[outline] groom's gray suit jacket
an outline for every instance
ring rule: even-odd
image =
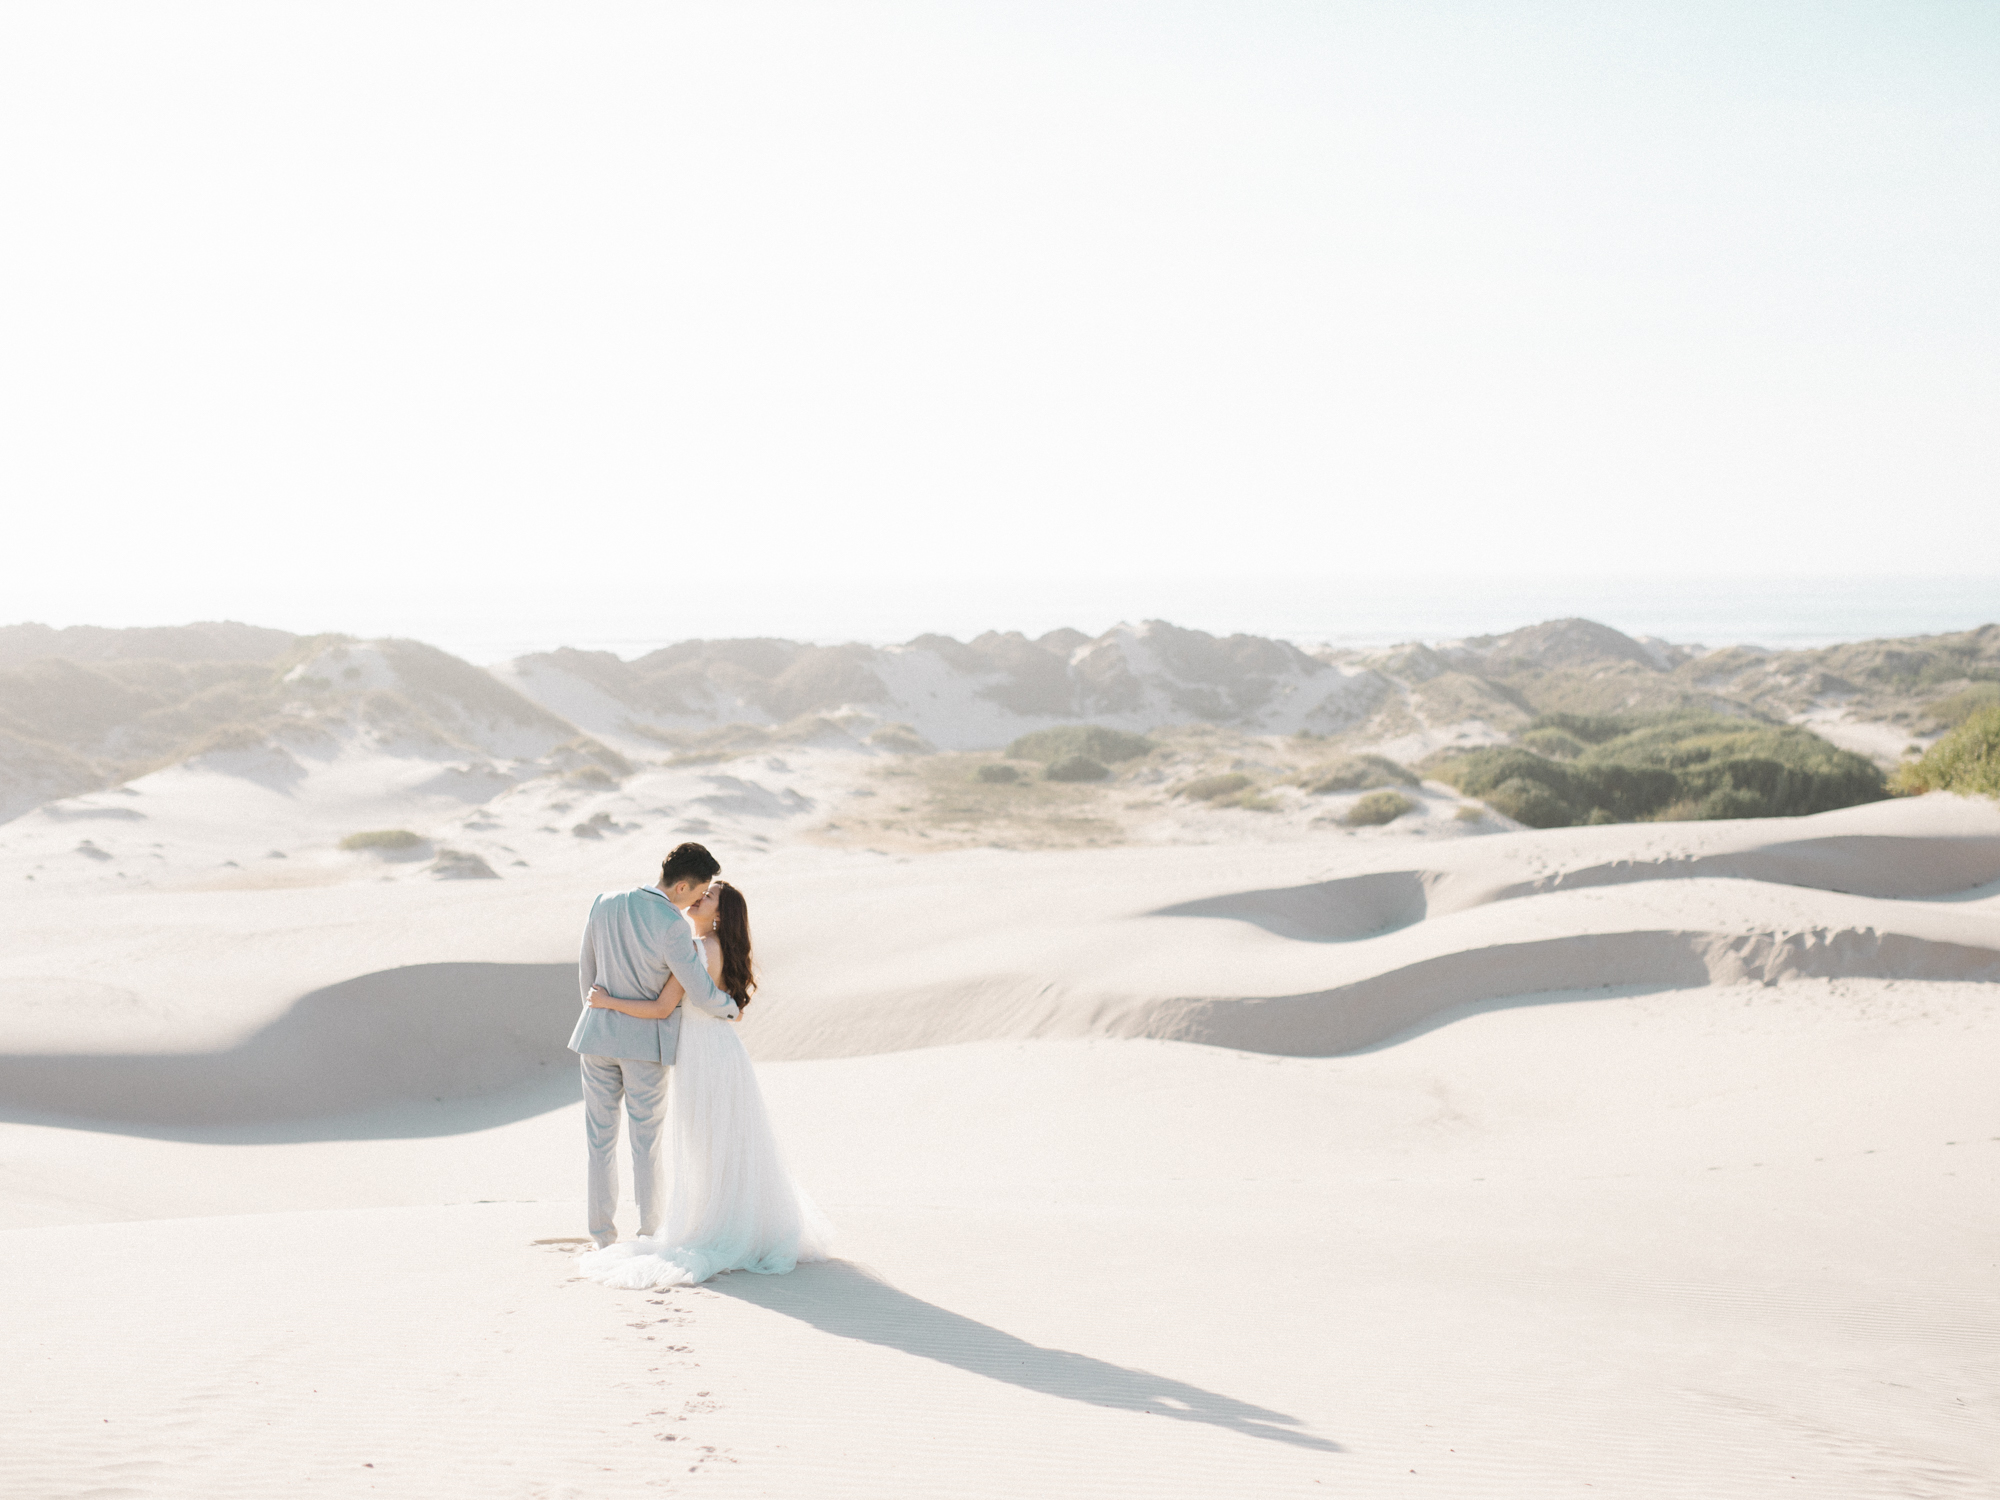
[[[593,903],[583,935],[579,968],[580,993],[585,1006],[569,1042],[570,1049],[583,1055],[673,1064],[676,1055],[681,1021],[681,1007],[664,1020],[645,1020],[588,1005],[588,991],[596,983],[621,1000],[648,1001],[656,999],[671,973],[687,991],[683,1006],[691,1004],[714,1016],[732,1020],[740,1013],[735,1001],[715,985],[701,961],[691,925],[656,886],[599,895]]]

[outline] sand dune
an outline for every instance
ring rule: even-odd
[[[0,1056],[0,1109],[8,1118],[168,1129],[220,1125],[267,1127],[283,1139],[311,1138],[306,1122],[416,1104],[479,1100],[484,1120],[510,1109],[533,1115],[575,1097],[574,1058],[564,1045],[576,1011],[574,965],[417,964],[341,982],[307,994],[236,1047],[210,1052],[80,1053]]]
[[[1530,880],[1494,887],[1463,871],[1404,870],[1369,873],[1302,886],[1224,894],[1160,909],[1159,916],[1214,916],[1251,922],[1279,935],[1313,941],[1345,941],[1372,936],[1477,905],[1563,891],[1673,879],[1737,879],[1901,900],[1970,896],[2000,881],[2000,837],[1953,834],[1941,837],[1846,835],[1751,844],[1737,851],[1630,859],[1571,868]]]
[[[0,1234],[11,1353],[0,1387],[25,1436],[0,1450],[0,1486],[34,1496],[344,1493],[640,1495],[685,1482],[725,1495],[1300,1494],[1541,1496],[1569,1489],[1629,1497],[1979,1495],[1991,1492],[1997,1298],[1988,1267],[2000,1154],[1989,987],[1803,982],[1767,989],[1544,996],[1539,1004],[1480,1007],[1401,1045],[1336,1059],[1274,1058],[1166,1042],[1002,1042],[765,1068],[780,1132],[843,1228],[843,1261],[789,1276],[648,1298],[566,1281],[562,1237],[577,1235],[573,1107],[481,1134],[279,1147],[144,1141],[63,1159],[70,1189],[149,1204],[171,1176],[213,1216],[114,1225],[53,1222]],[[19,1133],[8,1137],[16,1184],[72,1132]],[[294,1206],[315,1190],[340,1211]]]
[[[757,897],[770,986],[786,1003],[752,1008],[744,1037],[764,1059],[842,1057],[983,1040],[1090,1036],[1149,1037],[1316,1057],[1377,1044],[1456,1006],[1605,985],[1673,987],[1849,978],[1957,981],[2000,979],[2000,940],[1984,889],[2000,879],[2000,811],[1946,796],[1790,820],[1563,830],[1452,842],[1380,841],[1331,854],[1323,846],[950,853],[915,862],[874,855],[752,856],[738,865]],[[562,1041],[576,1005],[567,954],[575,913],[511,882],[506,893],[479,886],[434,909],[515,916],[514,948],[542,962],[427,961],[421,929],[401,943],[409,961],[245,1006],[226,1042],[191,1050],[140,1024],[100,1025],[118,1011],[81,994],[64,1021],[24,1034],[0,1058],[0,1106],[11,1118],[95,1120],[156,1128],[298,1122],[452,1099],[482,1098],[489,1119],[546,1106],[541,1082],[568,1070]],[[263,922],[233,935],[242,960],[266,973],[311,973],[324,950],[298,949],[292,929],[304,917],[363,926],[409,906],[407,886],[267,892]],[[1238,871],[1324,868],[1330,859],[1357,871],[1277,886],[1248,886]],[[1380,868],[1414,845],[1427,856],[1424,868]],[[861,900],[828,906],[828,890],[865,881]],[[160,955],[140,949],[123,962],[157,968]],[[610,876],[610,850],[587,855]]]
[[[1326,1055],[1374,1044],[1451,1006],[1603,984],[1680,986],[1845,977],[1969,980],[2000,978],[2000,934],[1978,893],[2000,877],[2000,812],[1959,798],[1875,804],[1805,819],[1556,831],[1427,846],[1428,869],[1371,869],[1281,887],[1241,888],[1226,857],[1207,868],[1202,851],[1108,850],[1010,872],[989,856],[939,856],[909,885],[885,871],[877,894],[919,935],[868,961],[862,986],[837,968],[810,1001],[746,1021],[746,1034],[766,1057],[834,1056],[1006,1036],[1150,1036],[1296,1055]],[[1408,842],[1351,854],[1347,864],[1388,863]],[[1146,896],[1221,884],[1223,891],[1149,904]],[[811,940],[822,952],[835,938],[822,926]]]
[[[1245,811],[1137,812],[1118,846],[909,852],[822,837],[820,820],[894,786],[854,752],[806,750],[735,765],[651,768],[607,785],[542,776],[466,801],[338,754],[284,785],[189,766],[14,821],[0,838],[0,876],[13,887],[0,959],[0,1248],[9,1348],[0,1401],[23,1417],[0,1448],[0,1490],[19,1495],[630,1494],[983,1497],[997,1494],[1754,1497],[1991,1495],[2000,1297],[1991,1266],[2000,1184],[2000,808],[1940,795],[1799,819],[1490,833],[1426,815],[1362,833]],[[667,1295],[613,1293],[566,1277],[581,1219],[571,963],[589,894],[648,879],[664,844],[699,828],[751,896],[765,985],[743,1024],[796,1169],[841,1228],[837,1263]],[[501,879],[468,881],[334,847],[362,816],[483,857]]]

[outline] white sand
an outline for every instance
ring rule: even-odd
[[[531,861],[496,881],[447,881],[330,849],[341,830],[295,790],[284,861],[220,863],[256,842],[234,789],[141,785],[147,819],[96,823],[106,861],[73,853],[80,824],[37,814],[0,828],[6,928],[0,965],[0,1238],[8,1360],[0,1368],[0,1494],[910,1495],[1988,1496],[2000,1491],[2000,810],[1941,796],[1792,821],[1587,829],[1490,837],[1223,837],[1211,845],[896,856],[801,844],[792,813],[678,802],[629,835],[536,834],[541,792],[516,792],[477,812]],[[620,1293],[566,1279],[566,1238],[581,1234],[580,1122],[563,1042],[575,1002],[567,971],[588,892],[645,878],[662,842],[696,816],[753,900],[768,987],[745,1024],[794,1165],[842,1228],[841,1262],[670,1294]],[[435,789],[347,787],[341,811],[456,818]],[[836,769],[789,769],[817,805],[838,794]]]

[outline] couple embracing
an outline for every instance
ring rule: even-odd
[[[783,1166],[749,1058],[734,1027],[755,988],[747,908],[742,892],[716,878],[722,868],[705,847],[690,843],[677,846],[663,863],[659,884],[596,898],[581,943],[580,980],[585,1006],[568,1045],[581,1056],[588,1154],[588,1228],[597,1248],[577,1257],[578,1274],[613,1286],[639,1288],[694,1284],[726,1270],[786,1273],[799,1261],[824,1259],[832,1230]],[[617,1143],[621,1102],[629,1127],[640,1238],[617,1243],[614,1220],[618,1196]],[[670,1154],[671,1189],[662,1190]]]

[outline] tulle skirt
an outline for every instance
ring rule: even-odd
[[[684,1005],[677,1055],[670,1082],[672,1180],[665,1226],[659,1238],[625,1241],[578,1256],[575,1273],[610,1286],[638,1289],[697,1284],[725,1271],[745,1270],[761,1274],[786,1274],[800,1262],[826,1259],[833,1229],[788,1172],[773,1135],[752,1065],[734,1025]]]

